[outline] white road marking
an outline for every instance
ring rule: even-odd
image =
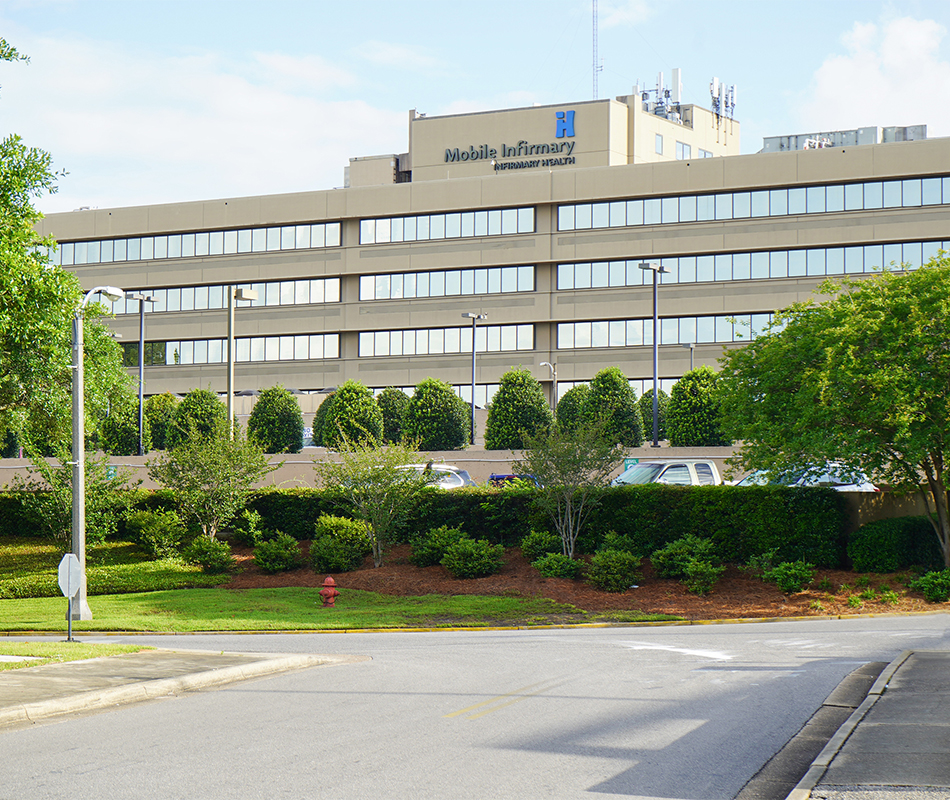
[[[674,647],[643,642],[619,642],[620,646],[634,650],[646,650],[663,651],[704,658],[721,661],[726,660],[731,660],[733,656],[723,652]]]

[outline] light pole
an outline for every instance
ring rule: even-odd
[[[472,364],[471,387],[472,391],[471,400],[471,444],[475,445],[475,399],[476,377],[476,329],[478,320],[483,320],[488,318],[486,314],[464,313],[461,318],[471,319],[472,323]]]
[[[547,361],[539,363],[542,367],[546,366],[550,369],[552,384],[552,399],[551,403],[552,407],[552,411],[556,411],[557,399],[557,376],[556,363],[546,362]]]
[[[101,293],[113,302],[126,296],[124,290],[111,286],[97,286],[86,293],[73,318],[72,413],[72,551],[77,557],[80,567],[80,579],[76,602],[70,603],[71,620],[88,620],[93,618],[87,600],[85,562],[85,427],[84,393],[83,310],[94,294]]]
[[[653,275],[653,399],[653,442],[652,447],[659,447],[658,390],[658,320],[657,291],[659,275],[670,272],[658,262],[643,262],[638,266],[643,270],[652,271]]]
[[[128,295],[132,299],[137,300],[140,306],[139,347],[138,358],[139,362],[138,417],[139,442],[138,455],[142,457],[145,453],[143,435],[144,427],[144,368],[145,304],[155,302],[153,297],[139,292]]]
[[[234,399],[234,370],[235,352],[234,327],[235,301],[254,301],[258,299],[258,291],[229,285],[227,289],[228,297],[228,324],[227,347],[227,412],[229,437],[233,439]]]
[[[690,371],[692,371],[694,367],[694,354],[696,343],[692,342],[687,343],[682,343],[681,346],[684,347],[689,348],[690,354]]]

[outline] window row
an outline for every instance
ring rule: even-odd
[[[468,295],[534,291],[534,266],[518,266],[412,273],[399,273],[361,276],[359,300],[378,300]]]
[[[472,351],[472,326],[449,328],[364,332],[359,333],[359,357],[464,353]],[[485,325],[476,327],[476,352],[495,352],[529,350],[534,348],[534,325]]]
[[[765,330],[771,322],[772,313],[660,318],[659,323],[659,343],[663,345],[698,343],[730,343],[736,341],[747,342]],[[631,319],[625,320],[559,323],[557,327],[557,349],[567,349],[643,346],[653,344],[653,319]]]
[[[337,222],[219,231],[62,243],[48,253],[52,263],[64,266],[173,258],[183,258],[286,250],[337,247],[341,242],[341,224]]]
[[[248,362],[328,359],[339,358],[339,334],[325,334],[299,335],[235,338],[235,362]],[[214,364],[227,362],[227,339],[222,339],[161,341],[146,342],[144,349],[144,363],[149,366],[166,365]],[[138,342],[122,343],[125,366],[138,366]]]
[[[668,272],[659,274],[664,284],[834,275],[880,271],[883,266],[909,264],[911,268],[917,268],[950,246],[948,241],[915,242],[857,246],[677,257],[657,259]],[[620,261],[558,264],[557,289],[564,290],[652,285],[652,272],[640,268],[643,259]]]
[[[365,219],[360,221],[360,244],[419,241],[458,238],[505,235],[521,233],[533,233],[535,229],[534,207],[515,208],[387,218]]]
[[[779,216],[889,208],[929,206],[950,203],[950,176],[897,180],[698,195],[677,196],[566,205],[558,207],[558,231]]]
[[[93,296],[114,314],[138,314],[140,301],[132,298],[131,294],[140,293],[152,298],[153,302],[146,305],[146,313],[225,309],[227,305],[227,287],[219,285],[136,290],[127,290],[126,297],[113,302],[100,295]],[[258,299],[254,301],[235,301],[238,307],[256,307],[290,305],[336,303],[340,301],[340,278],[327,278],[269,282],[250,284],[239,284],[236,288],[252,289],[258,292]]]

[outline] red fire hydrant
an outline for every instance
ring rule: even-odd
[[[328,576],[323,583],[323,589],[321,589],[319,593],[322,599],[323,605],[325,607],[335,607],[335,598],[339,595],[339,591],[335,588],[336,584],[333,578]]]

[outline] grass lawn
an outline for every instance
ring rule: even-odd
[[[9,656],[24,657],[30,659],[22,661],[0,661],[0,671],[37,666],[50,663],[82,660],[139,651],[152,648],[145,648],[134,645],[102,644],[89,644],[78,642],[10,642],[0,641],[0,656]]]

